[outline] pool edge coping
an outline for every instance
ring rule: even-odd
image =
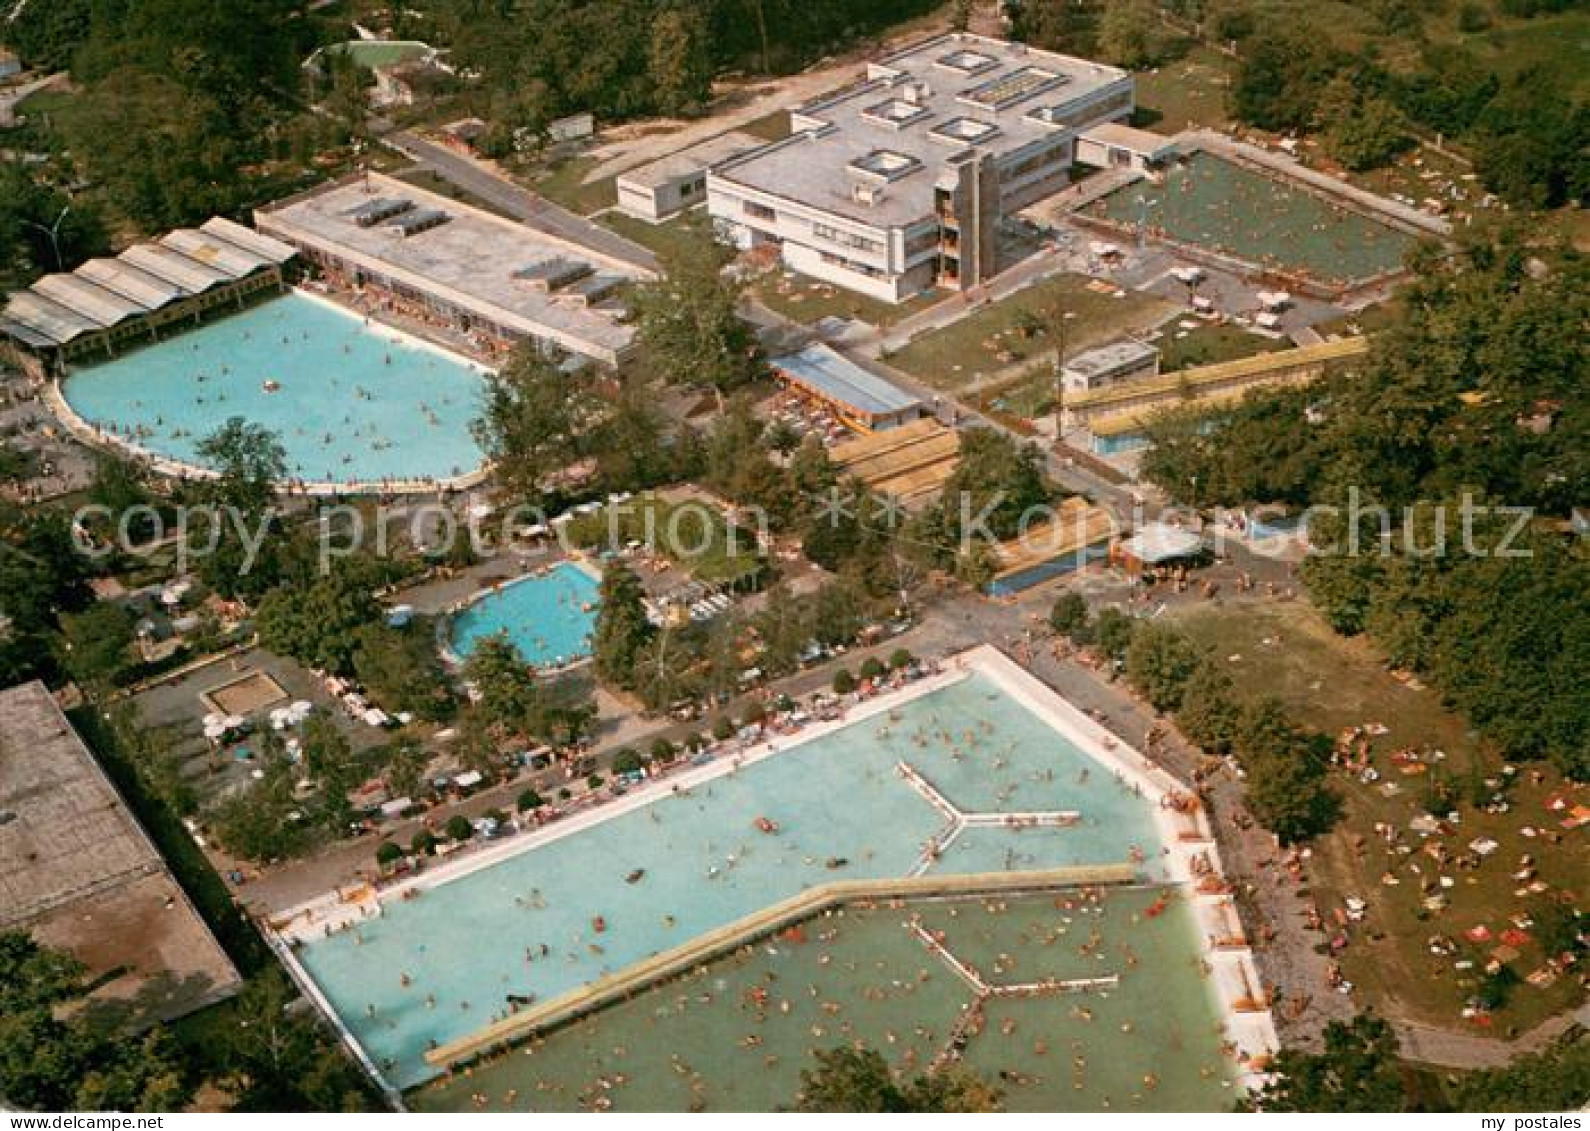
[[[146,465],[157,474],[182,481],[213,481],[220,477],[215,470],[158,453],[108,431],[85,418],[67,399],[64,388],[72,373],[53,375],[41,388],[42,399],[59,422],[84,445],[101,450],[108,449]],[[344,481],[284,479],[271,483],[276,494],[315,497],[332,497],[342,495],[419,495],[468,490],[485,482],[495,468],[482,452],[483,461],[476,469],[458,475],[429,479],[357,480]],[[382,321],[380,326],[416,348],[436,352],[476,373],[482,380],[495,371],[470,358]],[[324,296],[314,294],[300,287],[291,287],[285,294],[299,296],[368,326],[375,324]]]

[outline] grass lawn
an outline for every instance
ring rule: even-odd
[[[1211,48],[1197,44],[1183,57],[1154,70],[1136,73],[1137,121],[1156,132],[1169,135],[1196,126],[1223,128],[1229,120],[1225,108],[1227,76],[1231,60]]]
[[[577,156],[556,161],[533,165],[523,170],[533,191],[578,214],[587,215],[616,204],[616,177],[606,177],[590,184],[583,184],[584,177],[597,165],[596,159],[586,156]]]
[[[885,328],[942,300],[945,294],[931,292],[899,304],[890,304],[824,281],[805,276],[779,265],[754,279],[750,288],[751,295],[775,312],[795,321],[810,325],[829,317],[857,319],[880,328]]]
[[[1040,330],[1027,338],[1017,327],[1018,319],[1028,314],[1047,319],[1058,303],[1068,312],[1067,356],[1126,334],[1143,332],[1177,309],[1173,303],[1129,290],[1121,297],[1088,288],[1082,276],[1059,275],[978,309],[949,326],[922,334],[888,359],[890,363],[935,387],[951,391],[965,390],[1008,374],[1001,373],[1051,355],[1054,346],[1047,333]]]
[[[1515,925],[1510,921],[1553,892],[1568,892],[1584,903],[1587,854],[1585,829],[1564,833],[1558,846],[1522,833],[1524,827],[1555,833],[1562,815],[1546,809],[1548,797],[1570,794],[1560,778],[1543,764],[1522,764],[1514,775],[1502,774],[1502,762],[1482,747],[1461,717],[1443,708],[1435,690],[1407,685],[1393,676],[1368,641],[1338,637],[1306,603],[1190,607],[1172,614],[1177,624],[1226,661],[1240,694],[1275,694],[1295,710],[1298,719],[1334,736],[1345,727],[1379,722],[1389,731],[1373,740],[1372,759],[1381,780],[1367,785],[1339,773],[1333,778],[1347,805],[1342,825],[1314,844],[1311,874],[1318,905],[1328,920],[1349,895],[1368,901],[1368,915],[1340,959],[1345,975],[1356,984],[1355,1002],[1386,1014],[1455,1027],[1501,933]],[[1486,812],[1465,801],[1458,803],[1459,820],[1426,839],[1410,829],[1437,774],[1466,796],[1476,781],[1508,783],[1506,812]],[[1572,979],[1565,977],[1542,989],[1520,980],[1489,1028],[1498,1037],[1510,1028],[1526,1029],[1580,1000]],[[1500,845],[1475,870],[1441,865],[1425,850],[1438,841],[1455,857],[1483,837]],[[1407,747],[1446,752],[1429,773],[1408,776],[1389,760],[1392,752]],[[1534,855],[1545,894],[1522,892],[1523,882],[1514,878],[1524,854]],[[1542,965],[1544,953],[1531,936],[1511,966],[1523,978]],[[1414,851],[1404,855],[1389,850],[1376,824],[1391,825]],[[1459,953],[1445,957],[1430,953],[1429,940],[1436,935],[1457,941]],[[1426,910],[1421,881],[1449,901],[1443,910]],[[1482,944],[1469,941],[1464,933],[1482,925],[1492,937]],[[1454,964],[1473,959],[1475,968],[1461,972]]]
[[[1289,348],[1291,343],[1251,332],[1234,326],[1204,325],[1189,331],[1181,330],[1173,323],[1166,327],[1165,335],[1155,343],[1161,349],[1161,370],[1168,372],[1190,367],[1212,364]]]
[[[575,545],[597,552],[621,549],[632,540],[645,543],[687,568],[699,580],[713,584],[726,584],[754,578],[765,566],[756,550],[755,532],[738,528],[732,535],[725,515],[703,503],[674,503],[652,494],[627,501],[610,515],[610,507],[575,518],[569,525],[568,536]]]
[[[678,216],[659,224],[653,224],[621,212],[613,211],[600,216],[597,222],[661,256],[666,255],[670,250],[689,244],[691,236],[683,216]]]

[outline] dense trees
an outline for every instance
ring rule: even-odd
[[[1579,674],[1590,665],[1590,558],[1560,531],[1590,483],[1590,403],[1582,393],[1590,358],[1581,329],[1590,311],[1590,266],[1573,251],[1526,246],[1515,231],[1505,230],[1468,241],[1453,257],[1420,256],[1420,276],[1403,297],[1404,316],[1376,341],[1369,363],[1328,377],[1308,390],[1251,396],[1200,434],[1183,418],[1154,425],[1163,445],[1145,458],[1144,472],[1178,496],[1200,505],[1277,501],[1309,505],[1311,554],[1301,569],[1312,598],[1338,631],[1371,633],[1394,661],[1428,675],[1509,758],[1551,758],[1566,773],[1582,777],[1589,769],[1581,736],[1590,728],[1590,694]]]
[[[840,1047],[815,1052],[817,1067],[801,1071],[801,1089],[793,1109],[800,1112],[923,1113],[978,1113],[1000,1111],[1001,1096],[998,1091],[964,1068],[952,1068],[903,1080],[896,1078],[882,1054],[870,1048]]]
[[[298,63],[334,26],[324,17],[304,11],[296,0],[240,0],[219,5],[200,0],[143,0],[135,4],[63,0],[59,3],[19,5],[7,34],[30,62],[51,68],[69,67],[81,90],[54,115],[53,126],[88,181],[92,197],[146,230],[194,221],[214,211],[232,211],[257,191],[255,184],[303,112],[293,105],[300,82]]]
[[[1495,47],[1420,35],[1421,12],[1414,5],[1386,4],[1381,7],[1383,33],[1397,45],[1398,66],[1383,63],[1375,40],[1349,51],[1324,28],[1310,24],[1299,4],[1299,19],[1257,14],[1239,1],[1207,22],[1209,31],[1222,41],[1237,40],[1238,61],[1228,101],[1236,118],[1265,130],[1321,130],[1332,155],[1353,169],[1383,164],[1409,143],[1404,120],[1466,144],[1485,185],[1517,208],[1554,207],[1583,198],[1590,189],[1590,103],[1573,96],[1562,67],[1553,70],[1531,57],[1522,66],[1505,59],[1489,61]]]
[[[647,617],[642,586],[636,574],[624,562],[612,561],[604,569],[600,588],[598,609],[593,639],[593,657],[598,676],[607,682],[622,687],[633,687],[636,682],[636,664],[641,651],[652,637],[654,630]]]
[[[612,0],[592,4],[573,0],[511,0],[489,5],[470,0],[447,0],[426,6],[431,25],[422,29],[426,38],[451,49],[454,62],[479,74],[482,87],[512,119],[511,128],[538,132],[554,117],[588,109],[604,120],[692,110],[708,96],[712,75],[724,71],[794,72],[836,48],[933,8],[932,0],[901,0],[884,6],[868,0],[812,0],[798,5],[771,0]],[[516,97],[526,90],[534,93],[528,102]]]
[[[1323,1112],[1352,1113],[1412,1111],[1403,1082],[1396,1035],[1385,1020],[1365,1014],[1348,1023],[1333,1021],[1326,1025],[1323,1050],[1316,1054],[1289,1047],[1280,1050],[1272,1064],[1273,1079],[1247,1101],[1257,1110],[1269,1112]]]
[[[192,1095],[192,1086],[174,1043],[162,1028],[132,1039],[96,1027],[90,1015],[66,1010],[87,992],[82,966],[65,954],[41,946],[24,932],[0,932],[0,1098],[25,1110],[87,1110],[168,1111],[182,1107]]]
[[[732,254],[714,240],[706,221],[692,218],[693,236],[673,243],[660,257],[661,277],[656,281],[638,285],[631,304],[640,346],[655,373],[668,384],[705,386],[723,396],[762,374],[764,367],[753,329],[737,313],[743,286],[721,273]]]
[[[353,674],[355,654],[359,646],[357,631],[377,620],[382,611],[374,592],[390,573],[392,564],[363,558],[334,560],[327,571],[306,587],[295,586],[274,588],[260,600],[255,620],[261,643],[271,651],[297,659],[311,667],[341,675]]]

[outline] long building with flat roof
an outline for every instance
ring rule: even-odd
[[[162,857],[43,683],[37,681],[0,691],[0,930],[25,930],[41,943],[69,952],[86,966],[94,1001],[122,1003],[132,1008],[136,1023],[169,1020],[228,997],[242,987],[238,972],[172,875]]]
[[[632,354],[634,329],[625,323],[620,288],[651,275],[648,271],[591,247],[467,205],[381,174],[369,173],[338,180],[255,211],[259,231],[295,247],[307,260],[353,287],[376,288],[467,334],[482,333],[505,343],[531,338],[571,354],[616,366]]]
[[[776,376],[806,399],[817,402],[834,413],[849,428],[866,433],[894,428],[922,416],[923,404],[919,398],[822,343],[814,343],[795,353],[773,359],[771,365]]]
[[[981,284],[997,271],[996,226],[1000,218],[1067,185],[1079,134],[1094,125],[1128,118],[1134,109],[1133,77],[1122,69],[964,32],[920,42],[869,65],[865,79],[792,111],[790,137],[712,166],[707,181],[709,210],[742,247],[777,246],[790,268],[893,303],[936,286],[965,290]]]

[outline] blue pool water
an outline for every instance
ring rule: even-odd
[[[67,401],[84,419],[159,456],[201,466],[197,444],[235,415],[275,431],[287,452],[288,474],[294,478],[341,483],[395,479],[444,478],[477,470],[484,460],[469,425],[481,413],[481,371],[464,360],[416,342],[311,297],[290,293],[103,363],[73,369],[63,391]],[[266,392],[266,381],[279,383],[279,391]]]
[[[588,640],[594,628],[599,583],[579,567],[562,562],[546,574],[514,581],[481,597],[457,615],[453,622],[450,641],[453,652],[466,659],[480,638],[502,635],[515,646],[527,664],[558,665],[589,654]]]
[[[381,916],[303,946],[298,955],[339,1015],[396,1084],[406,1087],[435,1074],[422,1058],[429,1040],[443,1043],[476,1030],[505,1010],[508,993],[548,998],[833,878],[891,877],[911,872],[924,842],[945,826],[936,811],[896,773],[896,762],[906,760],[962,809],[1005,812],[1076,809],[1083,822],[1065,829],[968,828],[933,867],[953,874],[1122,862],[1139,846],[1152,857],[1161,848],[1148,805],[1073,744],[983,676],[976,674],[900,707],[806,742],[679,795],[664,795],[650,804],[425,891],[416,899],[388,901]],[[763,815],[780,826],[775,836],[758,832],[754,822]],[[849,863],[837,872],[825,866],[833,856]],[[647,871],[638,883],[625,882],[637,867]]]

